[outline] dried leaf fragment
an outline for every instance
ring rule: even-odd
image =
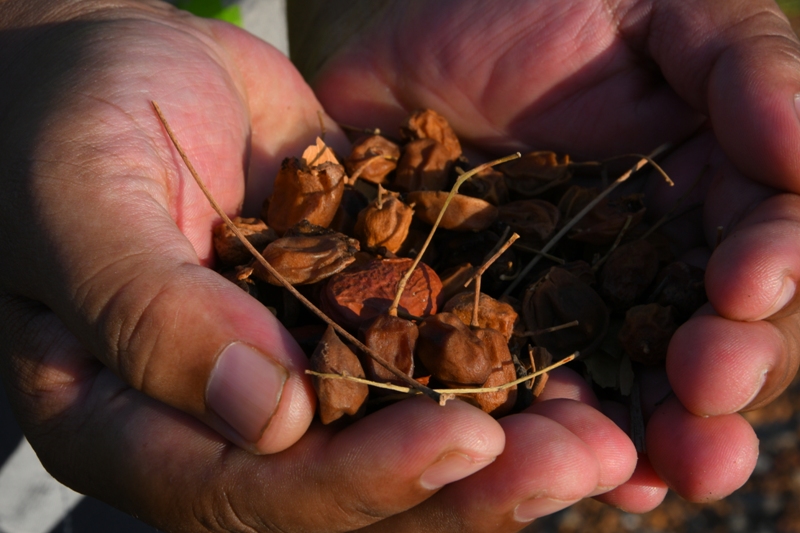
[[[328,424],[346,415],[357,417],[363,414],[365,406],[365,402],[369,392],[367,385],[351,381],[336,379],[325,379],[314,376],[312,380],[319,402],[319,415],[323,424]],[[332,327],[328,326],[322,339],[310,359],[311,370],[322,373],[343,375],[364,378],[364,372],[358,358],[339,338]]]

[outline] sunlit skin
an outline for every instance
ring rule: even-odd
[[[800,139],[793,99],[799,88],[796,40],[776,8],[767,2],[397,2],[340,45],[323,49],[330,58],[306,82],[283,55],[239,29],[180,13],[158,2],[6,0],[0,19],[0,103],[1,245],[0,284],[0,374],[23,429],[47,468],[67,485],[112,503],[166,531],[344,531],[371,527],[378,531],[512,531],[589,495],[638,513],[659,504],[668,486],[697,502],[722,497],[744,483],[755,462],[758,441],[736,410],[774,396],[797,365],[789,355],[795,339],[791,299],[779,296],[780,287],[793,287],[796,196],[772,190],[799,192],[794,148]],[[653,374],[646,394],[648,457],[637,457],[617,407],[600,403],[582,379],[565,369],[554,372],[541,400],[527,411],[497,420],[459,401],[441,407],[423,398],[402,402],[347,427],[324,427],[313,420],[315,401],[301,350],[267,310],[211,270],[211,227],[219,220],[193,182],[153,112],[151,100],[158,101],[187,154],[227,213],[257,210],[283,157],[300,153],[319,134],[318,110],[346,123],[391,128],[412,108],[430,106],[445,114],[465,141],[491,154],[540,146],[569,152],[582,159],[650,150],[658,144],[695,135],[665,162],[677,189],[652,184],[652,212],[665,211],[708,163],[707,176],[693,194],[706,200],[702,217],[686,221],[686,252],[704,261],[721,225],[726,238],[707,262],[710,308],[682,328],[669,349],[668,371],[676,394],[665,402],[666,376]],[[283,369],[277,388],[249,384],[247,373],[220,355],[235,341]],[[342,152],[349,146],[334,121],[326,117],[327,141]],[[278,406],[258,424],[247,418],[270,393]],[[220,369],[233,370],[231,379],[211,383]],[[742,364],[743,346],[754,355]]]

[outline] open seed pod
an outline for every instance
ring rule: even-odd
[[[384,182],[389,174],[397,168],[397,162],[401,154],[399,146],[381,135],[372,135],[358,139],[353,145],[350,154],[344,162],[347,173],[351,178],[355,176],[377,184]]]
[[[592,288],[564,269],[553,266],[542,279],[527,289],[523,302],[522,313],[526,325],[536,345],[546,348],[558,360],[577,351],[583,356],[589,355],[602,341],[609,324],[609,311],[602,299]],[[549,332],[541,331],[568,323],[578,320],[577,326]]]
[[[394,253],[399,250],[408,235],[414,213],[413,209],[400,200],[399,194],[382,190],[377,199],[359,213],[354,230],[355,235],[367,249],[382,247]]]
[[[620,246],[612,252],[601,270],[599,277],[599,292],[612,310],[617,311],[624,311],[637,303],[640,298],[656,277],[659,268],[658,255],[654,247],[645,240],[635,240]]]
[[[569,166],[569,156],[564,156],[560,158],[552,151],[536,151],[525,154],[520,158],[506,163],[497,168],[506,176],[507,188],[521,196],[529,198],[540,194],[556,186],[567,183],[572,176]]]
[[[433,139],[421,139],[412,142],[405,146],[398,162],[395,179],[393,183],[394,187],[402,191],[431,190],[442,190],[447,186],[454,161],[443,145]]]
[[[478,314],[478,327],[491,329],[501,333],[507,344],[514,331],[515,324],[519,317],[517,313],[510,304],[495,299],[481,292],[479,299]],[[451,313],[459,318],[467,325],[471,325],[474,307],[474,291],[464,291],[459,293],[446,302],[442,309],[443,312]]]
[[[417,343],[417,356],[428,371],[439,381],[451,387],[471,386],[478,387],[487,380],[492,371],[492,361],[481,340],[455,315],[448,313],[439,313],[425,319],[419,327],[419,339]]]
[[[262,253],[265,260],[293,285],[301,285],[315,283],[338,273],[355,261],[354,255],[359,249],[358,241],[336,232],[317,235],[294,235],[278,239],[269,244]],[[281,285],[280,281],[272,276],[262,265],[256,264],[254,275],[273,285]]]
[[[413,141],[421,139],[431,139],[435,140],[443,146],[446,151],[449,159],[454,161],[460,157],[462,153],[461,145],[459,140],[449,123],[443,116],[432,110],[428,109],[418,109],[411,113],[405,124],[401,128],[401,134],[406,140]]]
[[[220,223],[213,229],[213,241],[215,250],[220,261],[226,265],[238,265],[248,262],[252,257],[251,253],[225,223]],[[236,217],[231,220],[245,237],[257,250],[261,250],[268,244],[279,237],[273,229],[267,227],[266,223],[256,218],[248,218]]]
[[[632,360],[648,365],[654,365],[664,362],[670,340],[678,326],[673,309],[656,304],[645,304],[630,308],[626,313],[625,320],[619,332],[618,336],[623,348]]]
[[[413,377],[414,369],[414,352],[419,334],[416,324],[408,320],[387,314],[380,314],[366,327],[362,327],[361,332],[364,344],[373,351],[381,356],[383,360],[410,377]],[[370,380],[394,383],[404,385],[395,375],[369,357],[364,357],[363,366]]]
[[[413,262],[410,258],[399,258],[395,259],[375,259],[362,264],[356,264],[332,277],[326,285],[321,297],[322,310],[342,326],[357,329],[361,324],[387,312],[395,296],[398,283]],[[437,312],[442,285],[435,271],[424,263],[420,263],[411,275],[399,304],[400,310],[413,316],[423,317]]]
[[[344,167],[332,162],[326,162],[309,168],[298,158],[286,158],[283,162],[276,178],[272,195],[267,211],[267,223],[280,234],[302,220],[307,220],[313,224],[325,227],[329,226],[335,215],[341,201],[344,189]]]
[[[479,231],[487,229],[497,219],[498,208],[483,200],[459,194],[454,194],[440,222],[440,228],[461,231]],[[448,195],[447,191],[415,191],[407,194],[407,201],[415,206],[415,214],[421,220],[429,224],[434,224],[445,204]]]
[[[328,424],[346,415],[357,417],[364,413],[365,403],[369,391],[367,385],[350,381],[335,379],[324,379],[315,376],[312,380],[319,403],[319,415],[323,424]],[[339,338],[332,327],[329,326],[310,359],[310,366],[312,370],[321,373],[347,375],[362,378],[366,377],[358,358]]]
[[[498,216],[499,220],[508,225],[512,230],[520,235],[521,242],[531,247],[538,248],[545,244],[555,231],[560,219],[559,211],[556,206],[546,201],[537,199],[529,199],[511,202],[499,207]]]

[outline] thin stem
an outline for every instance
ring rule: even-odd
[[[258,250],[252,245],[235,225],[216,201],[194,168],[191,162],[179,143],[175,135],[157,103],[153,100],[152,104],[170,139],[199,187],[204,194],[215,211],[260,264],[273,276],[292,294],[311,311],[337,331],[341,335],[390,372],[413,388],[441,403],[441,395],[417,382],[401,371],[391,365],[332,320],[306,298],[271,265],[264,258]]]
[[[590,202],[577,214],[554,236],[550,240],[541,250],[542,254],[548,252],[590,211],[619,185],[624,182],[648,163],[655,165],[653,159],[668,149],[670,146],[665,144],[658,148],[648,156],[644,156],[631,168],[613,182],[599,194]],[[543,255],[537,255],[531,260],[517,277],[512,282],[502,295],[507,297],[517,286],[540,260]],[[656,165],[660,172],[664,175],[662,170]],[[670,179],[668,183],[672,183]]]

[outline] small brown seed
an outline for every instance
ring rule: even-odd
[[[293,285],[301,285],[315,283],[338,273],[355,261],[354,255],[359,249],[359,242],[336,232],[322,235],[295,235],[278,239],[267,246],[262,254],[269,264]],[[280,281],[272,276],[262,265],[257,264],[254,275],[273,285],[281,285]]]
[[[355,235],[367,249],[383,247],[395,254],[400,249],[408,235],[413,217],[414,210],[399,199],[399,194],[382,191],[380,197],[360,212],[354,230]]]
[[[480,386],[487,380],[492,371],[492,362],[481,340],[455,315],[448,313],[439,313],[425,319],[419,328],[419,338],[417,346],[417,355],[424,366],[437,380],[451,387],[468,386]]]
[[[498,208],[483,200],[458,194],[454,194],[440,222],[440,228],[461,231],[479,231],[487,229],[498,217]],[[444,206],[449,193],[444,191],[415,191],[407,195],[408,202],[415,205],[415,214],[419,219],[428,224],[434,224]]]
[[[357,417],[363,414],[369,390],[367,385],[360,383],[338,379],[327,379],[314,376],[312,380],[319,402],[319,415],[323,424],[328,424],[346,415]],[[347,375],[355,377],[364,378],[364,372],[358,358],[339,338],[334,331],[333,327],[329,326],[310,359],[310,368],[316,372],[330,374]]]
[[[433,190],[441,190],[446,188],[453,162],[445,147],[434,139],[420,139],[407,144],[397,165],[394,187],[402,191]]]
[[[401,133],[405,139],[412,141],[420,139],[434,139],[444,147],[448,155],[449,159],[454,161],[460,157],[462,153],[461,145],[459,140],[449,123],[443,116],[432,110],[428,109],[421,109],[413,111],[405,123],[401,128]]]
[[[213,234],[213,243],[218,257],[223,264],[231,266],[244,264],[253,258],[252,254],[224,222],[214,227]],[[278,238],[276,232],[270,228],[261,219],[236,217],[232,221],[245,237],[257,250],[261,250],[268,244]]]
[[[357,140],[353,145],[350,155],[344,162],[348,175],[352,177],[357,175],[361,179],[376,183],[383,183],[387,177],[396,167],[401,154],[399,146],[380,135],[371,135]]]
[[[481,293],[479,298],[478,315],[478,327],[491,329],[499,332],[505,339],[506,344],[510,339],[513,333],[515,324],[519,317],[517,313],[510,304],[499,301],[486,294]],[[458,317],[467,325],[471,325],[474,306],[474,291],[463,291],[447,301],[443,307],[442,311],[451,313]]]

